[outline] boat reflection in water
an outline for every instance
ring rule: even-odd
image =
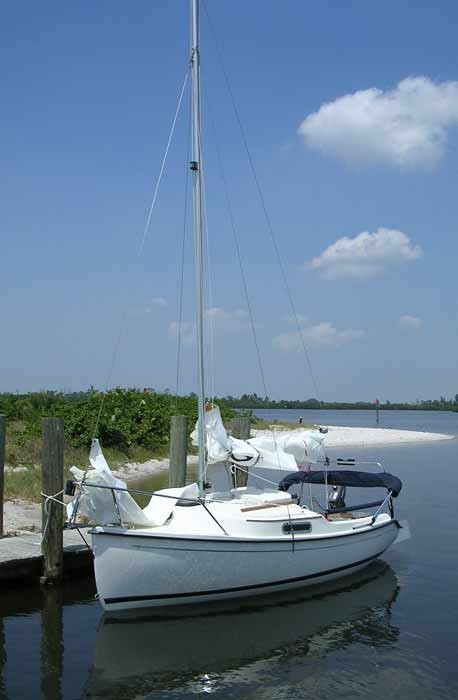
[[[196,692],[199,688],[189,688],[189,683],[201,685],[200,690],[211,692],[212,677],[230,670],[241,685],[263,682],[259,675],[273,679],[279,671],[278,664],[295,658],[305,674],[310,667],[306,657],[312,656],[316,673],[316,659],[334,651],[347,648],[356,643],[368,645],[374,649],[395,644],[400,631],[391,623],[391,608],[400,587],[393,571],[385,562],[379,560],[363,571],[331,584],[275,596],[227,602],[224,606],[191,608],[154,612],[148,617],[102,618],[97,634],[95,659],[86,690],[86,697],[99,696],[114,698],[138,697],[139,692],[186,689]]]

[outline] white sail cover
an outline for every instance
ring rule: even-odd
[[[324,437],[319,431],[303,430],[297,430],[278,433],[273,431],[267,435],[256,437],[245,441],[230,436],[225,429],[221,417],[219,408],[217,406],[206,412],[205,421],[207,456],[208,464],[214,464],[226,461],[245,467],[255,466],[266,469],[289,469],[306,468],[314,463],[324,461],[325,457],[323,442]],[[198,422],[191,436],[193,445],[198,447]]]
[[[311,465],[325,460],[324,441],[324,436],[317,430],[309,430],[304,429],[283,432],[279,433],[273,430],[269,435],[258,436],[250,440],[250,444],[260,450],[268,450],[274,452],[278,450],[293,457],[298,468],[306,468]]]
[[[106,461],[98,440],[93,440],[89,458],[92,468],[85,472],[75,466],[70,469],[77,482],[81,483],[84,477],[84,483],[81,488],[81,495],[73,499],[67,506],[67,514],[69,521],[73,517],[75,509],[81,514],[100,525],[119,523],[120,518],[122,524],[140,527],[158,526],[164,524],[170,516],[179,498],[196,498],[198,494],[197,484],[193,484],[183,487],[158,490],[151,498],[147,506],[142,510],[129,493],[122,491],[112,491],[106,488],[93,488],[89,485],[114,487],[118,489],[127,489],[126,483],[113,475]]]
[[[223,424],[221,417],[219,408],[217,406],[205,412],[205,429],[206,439],[207,459],[209,464],[219,463],[227,460],[231,452],[231,441]],[[192,446],[199,447],[198,436],[198,422],[197,420],[194,431],[191,434]]]

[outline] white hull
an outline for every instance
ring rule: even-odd
[[[272,537],[239,537],[220,535],[202,536],[194,534],[187,536],[166,533],[155,530],[144,531],[99,527],[92,531],[97,587],[101,603],[106,611],[113,611],[204,602],[276,592],[332,580],[355,572],[363,568],[383,553],[397,538],[399,526],[397,521],[382,516],[374,525],[346,529],[334,534],[303,535]]]

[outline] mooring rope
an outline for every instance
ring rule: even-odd
[[[45,500],[44,507],[44,511],[46,516],[45,525],[42,532],[42,536],[40,542],[33,542],[34,545],[41,546],[45,540],[50,519],[50,512],[48,506],[50,501],[56,502],[56,503],[65,507],[67,505],[62,501],[57,498],[65,493],[63,488],[62,490],[52,495],[45,494],[42,490],[40,494]]]

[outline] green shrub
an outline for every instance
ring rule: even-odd
[[[35,445],[41,434],[41,418],[46,417],[63,417],[65,425],[65,436],[67,444],[74,448],[89,447],[93,437],[98,437],[104,447],[115,447],[129,454],[129,450],[134,446],[141,446],[157,450],[168,446],[171,415],[177,414],[187,415],[192,428],[197,419],[197,399],[195,395],[176,397],[169,394],[156,394],[144,393],[138,390],[117,388],[103,394],[95,391],[68,395],[51,392],[44,392],[22,395],[0,394],[0,413],[6,414],[9,426],[13,432],[15,446],[26,448]],[[222,408],[223,420],[229,421],[235,413],[231,408]]]

